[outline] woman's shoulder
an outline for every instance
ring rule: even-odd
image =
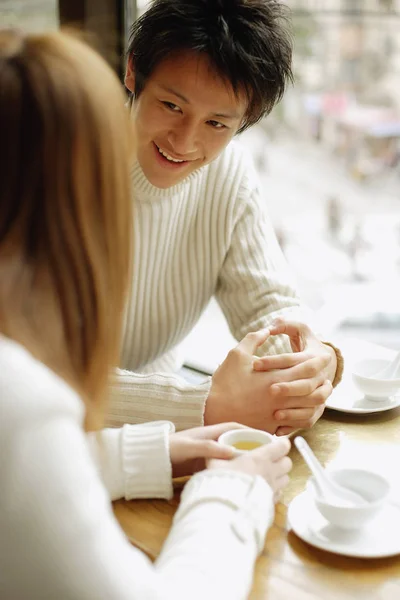
[[[54,414],[58,412],[83,422],[84,414],[84,406],[82,401],[69,385],[42,363],[31,355],[22,345],[0,335],[0,430],[14,422],[34,419],[42,416]]]

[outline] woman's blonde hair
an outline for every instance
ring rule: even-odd
[[[38,35],[25,35],[17,31],[0,31],[0,127],[3,155],[0,164],[0,332],[22,344],[35,356],[60,375],[80,393],[86,403],[86,429],[97,429],[101,424],[110,369],[118,363],[123,314],[130,267],[132,223],[129,172],[132,136],[122,88],[116,76],[100,56],[75,36],[61,32]]]

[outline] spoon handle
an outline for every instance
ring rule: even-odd
[[[392,362],[383,369],[373,376],[376,378],[389,379],[394,379],[400,376],[400,352],[398,352]]]
[[[337,501],[338,495],[334,486],[327,476],[325,471],[305,439],[300,436],[294,439],[294,443],[310,469],[314,476],[315,485],[319,491],[320,495],[326,498],[330,501]]]
[[[294,443],[315,477],[315,482],[322,496],[328,496],[331,500],[333,498],[352,503],[364,503],[367,501],[361,495],[349,489],[344,488],[331,480],[304,438],[300,436],[295,438]]]
[[[316,478],[319,484],[327,482],[322,465],[318,461],[310,447],[304,438],[300,436],[295,438],[294,443],[312,472]]]

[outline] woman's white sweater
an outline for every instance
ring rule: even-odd
[[[170,533],[157,561],[153,564],[138,550],[130,545],[112,513],[110,498],[171,497],[172,491],[169,445],[170,428],[168,423],[131,426],[101,432],[100,436],[86,436],[83,430],[84,406],[80,398],[61,380],[20,346],[0,335],[0,598],[10,600],[163,600],[245,599],[249,592],[255,560],[263,545],[266,531],[273,518],[272,491],[263,480],[226,470],[208,471],[195,475],[186,486]]]

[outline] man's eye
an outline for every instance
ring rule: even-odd
[[[176,112],[180,111],[180,108],[176,105],[172,103],[167,101],[163,101],[162,104],[172,111]]]
[[[213,120],[209,120],[208,123],[211,127],[218,129],[222,129],[226,127],[225,125],[217,121]]]

